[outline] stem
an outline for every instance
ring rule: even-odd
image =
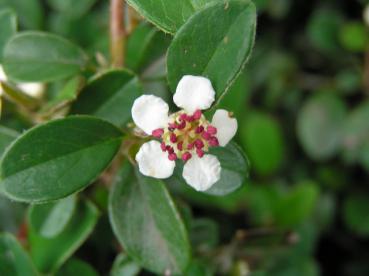
[[[125,44],[126,40],[125,23],[124,11],[125,5],[125,0],[111,0],[110,7],[110,36],[111,58],[113,67],[124,67]]]

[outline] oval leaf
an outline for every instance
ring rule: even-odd
[[[34,231],[40,235],[47,238],[51,238],[59,234],[66,226],[70,220],[74,213],[76,205],[76,196],[71,196],[66,198],[59,201],[47,204],[35,205],[31,207],[29,212],[30,224]]]
[[[199,12],[189,19],[187,23],[177,32],[169,49],[167,62],[168,78],[171,89],[175,91],[178,81],[185,75],[203,75],[211,80],[218,97],[226,92],[238,75],[250,56],[254,41],[256,25],[256,13],[255,8],[251,1],[235,0],[210,6]]]
[[[86,65],[87,61],[87,57],[81,49],[67,40],[56,35],[40,32],[24,32],[16,35],[6,44],[4,51],[4,69],[8,77],[16,81],[52,81],[72,76],[79,73]]]
[[[0,275],[22,275],[37,276],[38,274],[33,266],[31,261],[28,255],[17,241],[12,235],[5,233],[0,234]]]
[[[124,126],[131,118],[131,108],[135,99],[141,95],[141,88],[138,79],[132,74],[124,70],[112,70],[114,71],[109,71],[91,81],[82,91],[77,101],[73,104],[71,113],[78,114],[88,114],[96,116],[109,121],[119,126]]]
[[[18,135],[19,135],[18,132],[3,126],[0,126],[0,156],[2,155],[9,144],[14,140],[15,140]]]
[[[4,10],[0,10],[0,24],[1,28],[0,37],[0,62],[2,61],[3,57],[3,50],[7,42],[16,32],[17,25],[16,16],[14,12],[8,9],[2,9]]]
[[[118,255],[115,260],[112,269],[110,273],[111,276],[134,276],[139,275],[141,269],[139,265],[129,258],[129,257],[122,253],[123,254]]]
[[[166,271],[175,274],[181,274],[187,265],[189,260],[189,246],[187,234],[183,223],[165,186],[162,181],[152,178],[144,177],[135,169],[126,162],[111,192],[109,207],[110,220],[115,234],[129,255],[141,265],[145,268],[157,273],[162,274]]]
[[[88,237],[96,225],[98,217],[98,210],[91,202],[86,201],[84,202],[79,202],[73,215],[70,221],[63,231],[53,238],[46,238],[35,232],[30,228],[28,235],[31,256],[36,266],[40,272],[47,273],[52,273],[60,267]],[[30,216],[28,216],[29,222],[30,220]]]
[[[66,118],[52,121],[29,130],[19,137],[10,147],[4,155],[0,168],[1,181],[0,187],[9,198],[16,200],[30,202],[44,202],[65,197],[83,188],[92,182],[108,165],[118,150],[121,142],[121,131],[109,123],[97,118],[85,116],[73,116]]]
[[[99,274],[87,263],[78,259],[73,258],[68,261],[56,274],[56,276],[74,276],[78,275],[89,276],[98,276]]]

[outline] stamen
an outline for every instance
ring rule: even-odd
[[[214,136],[212,136],[209,141],[209,145],[213,147],[219,146],[219,142],[217,138]]]
[[[204,155],[204,151],[200,149],[197,149],[196,152],[199,158],[202,158]]]
[[[191,153],[187,152],[185,152],[182,156],[182,160],[184,161],[188,161],[192,156]]]
[[[158,129],[156,129],[152,131],[152,136],[156,137],[157,138],[161,138],[164,132],[164,129],[160,128]]]
[[[194,142],[194,143],[197,149],[200,149],[204,147],[204,144],[202,140],[198,139]]]
[[[168,159],[172,161],[175,161],[177,159],[177,155],[174,153],[172,153],[168,155]]]
[[[174,151],[173,147],[169,146],[167,146],[167,150],[169,154],[174,153]]]
[[[164,153],[166,150],[166,146],[164,142],[161,143],[161,148]]]
[[[186,122],[185,121],[181,121],[181,122],[178,126],[177,128],[180,129],[180,130],[185,128],[186,126]]]
[[[192,117],[196,120],[199,120],[201,118],[202,114],[201,110],[196,110],[193,115]]]
[[[172,143],[176,143],[177,141],[177,136],[173,133],[171,133],[170,136],[170,140]]]
[[[194,143],[189,143],[187,146],[188,151],[189,150],[192,150],[194,147]]]
[[[183,149],[183,141],[179,142],[177,145],[177,149],[180,151],[184,150]]]
[[[198,126],[195,131],[196,134],[199,134],[203,132],[204,131],[204,127],[202,126]]]
[[[173,129],[173,130],[179,127],[178,126],[176,123],[169,123],[168,126],[169,124],[169,129]]]
[[[211,134],[208,133],[208,132],[204,132],[203,131],[202,136],[205,140],[209,140],[211,138]]]
[[[207,132],[212,135],[215,135],[217,133],[217,129],[213,126],[209,125],[207,128]]]

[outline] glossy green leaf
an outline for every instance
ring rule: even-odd
[[[0,167],[1,178],[0,187],[9,198],[16,200],[30,202],[43,202],[65,197],[84,188],[94,180],[108,165],[120,147],[122,133],[118,129],[107,122],[97,118],[85,116],[72,116],[62,119],[54,120],[34,128],[22,134],[8,149],[4,155]]]
[[[352,52],[364,52],[369,44],[369,40],[368,37],[369,33],[365,25],[359,21],[357,22],[351,22],[347,23],[341,28],[340,37],[341,42],[344,48]]]
[[[145,177],[139,173],[137,169],[132,168],[127,162],[123,167],[117,179],[111,194],[109,206],[109,213],[112,226],[115,234],[129,256],[142,266],[147,269],[160,274],[169,271],[174,274],[181,274],[188,264],[190,251],[187,234],[184,226],[171,198],[162,181],[153,178]]]
[[[1,157],[5,150],[8,147],[12,141],[15,140],[19,133],[13,130],[3,126],[0,126],[0,155]]]
[[[348,228],[360,235],[369,236],[369,197],[363,193],[361,194],[356,194],[350,195],[345,199],[343,209],[343,218]]]
[[[40,0],[0,0],[0,9],[5,8],[10,8],[14,10],[18,16],[21,26],[28,29],[40,29],[43,24],[43,9]]]
[[[216,92],[217,99],[225,93],[240,73],[249,58],[254,42],[256,23],[256,13],[255,8],[251,1],[243,0],[234,0],[219,3],[208,7],[200,11],[190,18],[186,24],[176,33],[168,52],[167,62],[168,74],[168,80],[172,91],[174,92],[179,81],[184,75],[201,75],[210,79]]]
[[[124,126],[131,118],[131,110],[134,100],[141,95],[141,87],[137,78],[132,74],[124,70],[111,70],[95,78],[87,84],[82,91],[78,99],[72,106],[71,113],[78,114],[89,114],[99,117],[119,126]]]
[[[86,67],[87,57],[80,48],[69,41],[52,34],[40,32],[23,32],[12,37],[5,47],[4,52],[4,69],[8,77],[14,80],[26,82],[39,81],[52,81],[69,77],[77,74]]]
[[[158,30],[149,24],[143,23],[136,27],[132,34],[128,37],[126,52],[126,66],[131,69],[135,72],[142,72],[148,66],[153,62],[162,56],[165,55],[170,42],[170,36],[163,33]]]
[[[9,234],[5,233],[0,233],[0,275],[17,275],[21,276],[22,275],[37,276],[38,274],[35,269],[32,263],[30,258],[21,246],[13,236]]]
[[[214,248],[218,244],[219,240],[219,230],[218,226],[216,222],[210,219],[206,218],[200,218],[191,221],[190,237],[192,245],[197,247],[203,250],[208,249]]]
[[[268,114],[259,112],[250,112],[245,119],[240,129],[241,142],[250,160],[251,166],[256,172],[263,175],[272,173],[279,169],[284,159],[285,146],[283,138],[282,130],[278,122]]]
[[[83,276],[98,276],[99,274],[87,263],[78,259],[74,258],[68,260],[62,267],[55,275],[58,276],[74,276],[78,275]]]
[[[301,144],[308,155],[312,158],[318,160],[324,160],[333,156],[337,151],[342,141],[343,129],[343,123],[346,112],[346,108],[343,101],[335,95],[326,93],[312,96],[303,106],[298,117],[297,124],[297,134]]]
[[[76,197],[73,195],[68,197],[52,203],[31,206],[29,212],[29,219],[30,225],[35,233],[46,238],[50,238],[54,237],[62,232],[69,222],[73,215],[75,210],[76,204]]]
[[[55,10],[67,15],[68,17],[77,18],[87,13],[88,11],[93,5],[96,1],[97,0],[77,0],[79,1],[71,0],[47,0],[48,4]]]
[[[8,40],[15,34],[17,26],[16,16],[14,12],[8,9],[3,9],[1,10],[0,11],[0,24],[1,28],[0,37],[0,62],[2,62],[3,58],[3,50]]]
[[[9,232],[14,234],[18,233],[20,225],[23,223],[24,219],[24,205],[17,202],[12,201],[7,198],[0,193],[0,232],[5,231],[5,232]]]
[[[97,222],[98,216],[98,210],[93,204],[87,201],[79,202],[73,216],[63,231],[53,238],[46,238],[35,232],[30,228],[28,237],[30,246],[30,250],[31,256],[36,266],[40,272],[47,273],[51,273],[56,271],[81,245],[85,241],[92,231]]]
[[[183,25],[192,14],[196,11],[201,9],[208,4],[215,2],[220,2],[220,0],[160,0],[160,2],[149,0],[151,1],[143,0],[128,0],[127,2],[137,10],[140,14],[165,32],[174,33]]]
[[[240,187],[248,176],[249,172],[249,166],[248,161],[245,156],[241,148],[236,144],[231,142],[225,147],[215,147],[210,150],[210,154],[216,155],[221,164],[221,177],[206,193],[220,196],[228,194],[234,191]]]
[[[121,254],[116,257],[112,269],[110,273],[110,276],[134,276],[139,275],[140,270],[141,270],[140,266],[124,254]]]

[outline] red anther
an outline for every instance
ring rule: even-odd
[[[169,148],[167,145],[167,150],[169,154],[174,153],[174,149],[173,148],[169,146]]]
[[[177,149],[180,151],[184,150],[183,149],[183,142],[182,141],[177,144]]]
[[[194,116],[187,116],[187,121],[189,122],[193,122],[195,120]]]
[[[198,157],[202,158],[204,155],[204,151],[200,149],[197,149],[196,152],[198,156]]]
[[[186,121],[187,119],[187,114],[184,113],[180,115],[179,119],[182,121]]]
[[[187,152],[185,152],[182,156],[182,160],[184,161],[188,161],[192,156],[191,153]]]
[[[215,135],[217,133],[217,129],[213,126],[209,125],[207,128],[207,132],[212,135]]]
[[[152,136],[156,137],[157,138],[161,138],[164,132],[165,131],[161,128],[157,129],[156,129],[152,131]]]
[[[217,138],[214,136],[212,136],[209,141],[209,145],[213,147],[219,146],[219,142]]]
[[[199,149],[203,148],[204,146],[204,144],[202,140],[198,139],[194,142],[196,148]]]
[[[184,129],[186,126],[186,122],[185,121],[181,121],[181,123],[176,127],[179,129]]]
[[[177,155],[175,153],[171,153],[168,155],[168,159],[172,161],[175,161],[177,159]]]
[[[192,150],[194,147],[194,143],[189,143],[187,146],[188,151],[189,150]]]
[[[202,136],[205,140],[209,140],[211,138],[211,134],[208,133],[208,132],[204,132],[203,131]]]
[[[165,152],[167,148],[166,147],[165,143],[163,141],[161,144],[161,148],[163,152]]]
[[[203,126],[199,126],[195,129],[195,133],[198,134],[202,133],[204,131],[204,127]]]
[[[173,130],[174,129],[178,128],[178,125],[175,123],[168,123],[169,128]]]
[[[171,133],[170,136],[170,141],[173,143],[177,142],[177,136],[173,133]]]
[[[193,113],[192,117],[196,120],[200,119],[202,115],[202,114],[201,110],[197,110]]]

